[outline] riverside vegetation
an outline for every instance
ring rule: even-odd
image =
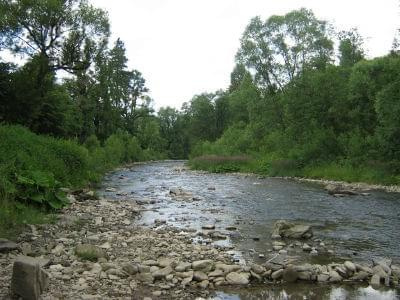
[[[251,20],[242,37],[228,89],[194,96],[178,110],[167,106],[154,111],[145,80],[138,70],[128,68],[125,45],[120,38],[110,44],[110,26],[106,11],[92,6],[87,0],[55,1],[14,1],[0,0],[0,130],[0,236],[17,238],[19,231],[27,224],[53,222],[56,218],[53,214],[68,204],[67,190],[83,188],[100,180],[105,172],[121,164],[137,161],[167,158],[190,158],[190,166],[216,172],[243,171],[269,175],[296,176],[388,184],[400,184],[400,56],[398,39],[394,38],[393,49],[383,57],[367,59],[362,48],[362,38],[355,29],[335,33],[327,22],[318,20],[310,10],[302,9],[280,16],[272,16],[265,21],[257,17]],[[5,54],[12,52],[23,59],[18,65]]]

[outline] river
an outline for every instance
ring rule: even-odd
[[[398,264],[400,260],[399,244],[400,238],[400,194],[373,191],[367,196],[349,196],[338,198],[328,195],[321,185],[309,183],[300,183],[292,180],[233,174],[213,174],[188,170],[182,161],[164,161],[137,165],[110,173],[105,177],[99,193],[105,197],[139,201],[147,207],[136,222],[144,226],[154,226],[154,220],[159,220],[169,226],[198,231],[205,225],[215,225],[215,229],[228,238],[219,240],[203,238],[194,241],[212,243],[217,246],[232,248],[232,256],[239,261],[253,261],[261,263],[274,254],[270,238],[272,227],[275,221],[282,219],[298,223],[312,224],[314,235],[312,245],[318,249],[318,255],[310,255],[289,245],[288,252],[298,260],[321,264],[348,259],[354,261],[368,261],[375,257],[390,257]],[[228,290],[215,294],[220,299],[298,299],[394,299],[398,299],[400,294],[399,290],[387,289],[376,290],[369,286],[292,284],[292,285],[260,287],[242,290]],[[180,189],[193,197],[196,201],[179,201],[169,193],[175,189]]]

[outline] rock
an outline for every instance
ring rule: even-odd
[[[237,230],[237,227],[233,226],[228,226],[224,228],[229,231],[233,231]]]
[[[26,242],[25,242],[20,245],[20,248],[23,255],[28,256],[30,254],[32,254],[32,248],[31,244],[30,244]],[[1,245],[0,247],[1,249]]]
[[[343,278],[335,271],[333,270],[329,272],[329,277],[330,275],[329,281],[335,283],[342,281]]]
[[[344,264],[345,268],[349,271],[351,272],[355,272],[356,271],[356,267],[355,264],[350,261],[345,261]]]
[[[318,251],[316,249],[312,249],[310,253],[310,255],[318,255]]]
[[[198,282],[198,287],[202,289],[206,289],[208,287],[209,283],[209,282],[208,280],[205,280],[201,281],[199,284]]]
[[[82,258],[88,259],[92,259],[107,258],[107,253],[101,248],[97,246],[90,244],[81,244],[76,246],[75,251],[76,255]]]
[[[287,282],[292,283],[298,280],[298,274],[296,270],[292,267],[287,267],[289,268],[284,269],[282,276],[284,281]]]
[[[17,244],[13,242],[6,239],[4,239],[0,238],[0,253],[6,253],[11,251],[16,250],[19,248]]]
[[[241,269],[242,268],[238,265],[219,264],[216,264],[216,269],[220,269],[220,270],[224,271],[225,274],[233,272],[235,272]]]
[[[192,264],[192,266],[193,270],[198,271],[200,270],[205,272],[209,272],[213,270],[214,266],[214,262],[211,260],[201,260],[199,261],[194,261]]]
[[[175,267],[175,271],[180,272],[184,272],[190,269],[192,264],[187,262],[181,262]]]
[[[311,226],[308,225],[296,224],[291,223],[284,220],[279,220],[274,224],[274,228],[272,234],[272,238],[283,238],[281,237],[289,238],[298,239],[302,238],[307,239],[312,237],[313,235],[312,231]]]
[[[275,280],[277,280],[281,278],[284,272],[284,269],[280,269],[276,271],[271,274],[271,278]]]
[[[247,285],[249,282],[249,276],[245,273],[230,272],[226,277],[226,279],[229,284],[236,285]]]
[[[310,252],[312,249],[312,247],[305,243],[304,243],[302,247],[302,250],[308,252]]]
[[[325,189],[328,193],[328,194],[336,196],[336,195],[340,196],[347,195],[358,195],[359,193],[353,190],[344,188],[340,185],[327,184],[325,187]]]
[[[162,291],[154,291],[153,290],[152,295],[158,297],[162,295]]]
[[[250,266],[252,271],[257,274],[261,274],[265,272],[265,268],[259,265],[252,263]]]
[[[48,280],[48,275],[45,271],[40,268],[39,262],[35,258],[24,256],[20,256],[14,261],[11,283],[11,288],[12,292],[20,296],[24,299],[33,300],[39,299],[39,297],[44,291],[47,287],[49,283]]]
[[[165,277],[173,272],[173,270],[171,266],[167,266],[167,267],[160,269],[152,273],[152,274],[155,279],[160,279],[165,278]]]
[[[139,269],[137,265],[129,264],[131,263],[127,263],[122,266],[122,270],[129,274],[130,275],[134,275],[139,272]]]
[[[145,260],[147,261],[143,261],[142,264],[146,266],[158,266],[158,262],[154,260]]]
[[[369,274],[367,272],[362,271],[355,273],[350,279],[350,280],[357,281],[363,281],[369,277]]]
[[[139,282],[149,283],[153,283],[154,281],[154,277],[149,273],[138,273],[136,276],[137,280],[141,281]]]
[[[318,274],[317,279],[318,282],[327,282],[329,280],[330,276],[331,275],[324,273],[320,273],[322,274]]]
[[[207,230],[214,230],[215,229],[215,225],[213,224],[205,224],[207,225],[203,225],[202,228],[202,229]]]
[[[201,271],[195,271],[193,274],[193,280],[197,281],[201,281],[208,280],[208,276],[203,272]]]
[[[174,260],[170,258],[160,258],[162,259],[158,259],[158,266],[163,267],[161,268],[165,267],[170,266],[174,263]]]
[[[189,277],[186,277],[182,280],[181,285],[184,286],[185,286],[191,282],[192,282],[193,278],[193,275]]]
[[[380,284],[380,276],[378,274],[374,274],[371,278],[370,283],[373,286],[379,286]]]

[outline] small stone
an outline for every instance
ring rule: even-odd
[[[192,264],[187,262],[183,262],[179,263],[175,268],[175,271],[180,272],[184,272],[190,269]]]
[[[335,271],[333,271],[333,270],[329,272],[329,277],[330,275],[329,281],[335,283],[340,282],[342,281],[342,277]]]
[[[127,263],[122,266],[122,270],[131,275],[135,275],[139,270],[137,265],[129,264],[131,263]]]
[[[230,272],[226,277],[226,279],[229,284],[236,285],[247,285],[249,282],[249,278],[248,274],[234,272]]]
[[[208,287],[209,283],[209,282],[208,280],[205,280],[201,281],[199,284],[198,282],[198,287],[203,288],[201,289],[206,289]]]
[[[158,297],[162,295],[162,291],[154,291],[153,290],[152,295]]]
[[[160,269],[152,273],[152,274],[155,279],[160,279],[165,278],[165,277],[173,272],[173,268],[172,270],[171,266],[167,266],[167,267]]]
[[[298,273],[291,267],[287,267],[289,268],[284,269],[283,275],[282,276],[284,281],[287,282],[292,283],[296,281],[297,281],[298,277]]]
[[[195,271],[193,274],[193,280],[197,281],[201,281],[208,280],[208,275],[201,271]]]
[[[75,251],[77,256],[85,258],[92,258],[96,259],[101,258],[106,258],[107,256],[106,252],[101,248],[98,247],[94,245],[88,244],[81,244],[77,246],[76,245]]]
[[[214,230],[215,229],[215,225],[213,224],[205,224],[207,225],[203,225],[202,228],[202,229],[207,230]]]
[[[192,267],[195,271],[200,270],[206,272],[207,272],[211,271],[214,267],[214,262],[211,260],[202,260],[198,261],[194,261],[192,264]]]
[[[304,243],[302,247],[302,250],[308,252],[310,252],[312,250],[311,246],[307,245],[309,244]]]
[[[275,280],[277,280],[281,278],[284,272],[284,269],[280,269],[276,271],[271,274],[271,278]]]
[[[345,261],[344,264],[345,268],[350,271],[353,272],[357,271],[356,270],[356,268],[355,264],[350,261]]]

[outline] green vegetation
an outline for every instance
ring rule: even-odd
[[[276,176],[301,176],[394,184],[400,184],[400,57],[398,37],[394,41],[392,51],[385,56],[368,60],[364,54],[362,38],[355,29],[334,34],[329,23],[317,19],[311,11],[302,9],[280,16],[272,16],[264,21],[259,17],[252,19],[242,36],[230,85],[226,90],[196,95],[179,110],[167,106],[154,113],[145,80],[138,70],[129,68],[124,43],[119,39],[109,44],[110,26],[106,12],[91,5],[85,0],[56,1],[0,0],[0,123],[0,236],[17,228],[22,224],[48,222],[48,214],[68,204],[61,187],[80,187],[100,179],[105,172],[123,163],[164,158],[190,158],[191,167],[218,172],[254,172]],[[7,50],[23,58],[20,66],[5,60]]]
[[[227,90],[195,96],[190,102],[183,105],[182,112],[168,110],[170,120],[175,120],[176,126],[169,125],[170,131],[184,139],[183,153],[189,155],[191,167],[217,172],[226,171],[249,171],[274,176],[301,176],[351,181],[362,181],[371,183],[400,184],[400,72],[400,51],[394,47],[388,55],[369,60],[365,58],[362,38],[355,29],[340,32],[334,35],[329,24],[316,18],[310,10],[303,9],[281,16],[272,16],[265,21],[257,17],[251,20],[242,37],[241,46],[236,56],[237,64],[231,75],[231,84]],[[248,162],[232,162],[239,156],[251,156]]]

